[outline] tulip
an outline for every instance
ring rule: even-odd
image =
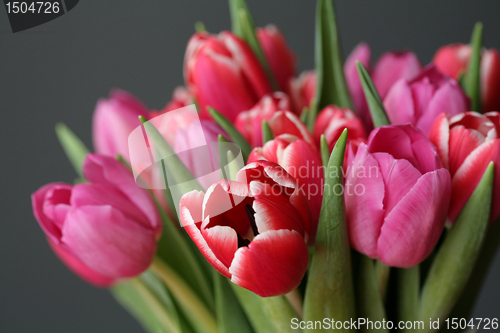
[[[170,111],[176,110],[189,105],[194,104],[193,98],[184,86],[179,86],[174,89],[174,91],[172,95],[172,99],[163,109],[159,111],[153,110],[149,112],[150,119],[160,115]]]
[[[129,160],[128,136],[135,128],[141,124],[138,118],[140,116],[148,117],[148,112],[145,106],[133,96],[125,91],[117,90],[113,90],[108,99],[100,99],[97,103],[94,113],[93,120],[93,141],[96,153],[102,154],[114,157],[118,154],[122,155],[127,160]]]
[[[210,161],[218,161],[220,156],[212,156],[212,154],[218,154],[218,152],[211,151],[209,143],[218,142],[218,134],[228,137],[223,129],[213,121],[207,120],[201,120],[200,123],[193,123],[185,129],[178,129],[176,135],[174,149],[175,152],[184,164],[199,181],[204,188],[208,188],[215,181],[219,180],[218,175],[213,176],[218,178],[211,180],[204,176],[214,172],[213,167]]]
[[[195,190],[187,193],[181,198],[179,207],[181,222],[188,234],[211,265],[234,283],[263,297],[282,295],[288,293],[299,285],[307,269],[308,261],[308,250],[304,239],[306,226],[310,226],[310,211],[306,200],[297,189],[296,181],[278,165],[270,162],[260,161],[248,165],[239,171],[235,181],[222,180],[212,185],[205,193]]]
[[[370,135],[367,144],[361,143],[355,156],[350,163],[347,171],[345,193],[346,216],[351,244],[354,249],[372,258],[379,258],[385,265],[408,268],[418,264],[430,254],[437,242],[443,230],[448,210],[451,192],[450,174],[443,166],[436,149],[424,135],[410,124],[385,126],[375,129]]]
[[[319,114],[315,121],[313,134],[317,145],[319,146],[321,135],[324,134],[328,144],[330,152],[332,151],[338,139],[346,127],[348,130],[348,143],[352,148],[355,154],[359,145],[359,144],[366,141],[366,131],[360,118],[351,110],[347,108],[341,108],[331,105],[324,108]]]
[[[189,92],[193,95],[201,109],[201,116],[210,118],[207,111],[207,106],[213,107],[233,122],[239,112],[250,109],[261,97],[272,91],[266,75],[259,62],[248,45],[230,32],[223,32],[218,35],[211,35],[205,32],[198,32],[189,40],[185,56],[184,73],[186,84]]]
[[[287,95],[281,92],[274,92],[274,93],[266,95],[255,105],[250,110],[241,112],[237,117],[235,121],[235,126],[247,141],[253,146],[262,146],[262,120],[268,120],[279,110],[290,110],[291,107],[289,99]]]
[[[32,201],[34,214],[54,251],[65,264],[86,281],[98,286],[110,286],[121,278],[136,276],[148,268],[156,252],[156,241],[161,233],[162,225],[154,204],[146,190],[136,186],[132,173],[118,161],[103,155],[89,154],[84,162],[83,169],[84,176],[91,183],[82,183],[74,186],[61,183],[54,183],[43,186],[32,195]]]
[[[500,141],[499,137],[500,123],[500,113],[492,112],[482,115],[475,112],[467,112],[462,114],[451,117],[443,113],[435,120],[430,133],[430,140],[437,148],[444,165],[450,172],[452,179],[452,191],[450,207],[448,216],[451,221],[455,220],[478,184],[489,163],[493,161],[495,165],[495,175],[500,174]],[[500,177],[495,177],[495,181],[491,211],[491,221],[495,220],[500,213]]]
[[[290,87],[290,80],[295,76],[295,56],[289,48],[283,35],[277,27],[273,25],[269,25],[264,28],[256,28],[256,34],[272,73],[278,84],[281,91],[289,93]]]
[[[402,79],[395,83],[389,91],[383,102],[389,119],[392,124],[399,124],[410,123],[414,125],[426,135],[428,135],[433,122],[441,112],[445,112],[453,116],[460,113],[466,112],[469,108],[470,102],[469,98],[465,95],[459,84],[453,79],[443,76],[432,64],[424,69],[417,77],[410,81]]]
[[[318,150],[303,140],[289,134],[283,134],[269,141],[262,147],[254,148],[248,158],[248,163],[261,160],[265,160],[276,163],[285,169],[290,175],[296,179],[300,190],[308,199],[312,214],[313,226],[308,241],[311,245],[314,241],[322,200],[322,193],[324,182],[324,171],[322,167],[322,162]]]
[[[480,70],[481,84],[481,93],[482,107],[483,111],[496,111],[500,110],[500,53],[495,49],[489,49],[482,52],[481,66]],[[470,45],[458,44],[451,44],[440,48],[436,53],[433,60],[438,70],[444,74],[456,79],[463,73],[467,71],[467,67],[472,53],[472,49]]]
[[[305,107],[310,107],[312,101],[315,95],[316,87],[316,75],[315,71],[306,71],[301,73],[298,78],[292,80],[291,82],[290,93],[296,115],[300,115],[304,108]]]
[[[415,77],[421,69],[421,65],[417,57],[414,53],[408,51],[398,52],[389,52],[385,53],[381,56],[372,71],[370,66],[371,52],[369,46],[365,43],[360,43],[351,53],[347,59],[344,66],[344,71],[348,87],[352,97],[354,105],[369,132],[373,129],[373,124],[356,67],[356,61],[360,61],[372,75],[373,81],[381,98],[384,98],[392,85],[400,79],[411,79]]]

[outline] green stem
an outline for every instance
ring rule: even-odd
[[[155,256],[150,269],[165,283],[169,290],[183,308],[186,316],[190,319],[192,324],[196,326],[201,332],[212,333],[217,333],[218,331],[216,321],[213,315],[206,307],[203,303],[187,284],[166,264],[162,260]]]
[[[420,271],[419,264],[415,266],[407,269],[400,269],[397,271],[398,277],[398,297],[399,319],[402,321],[415,321],[418,317],[418,312],[420,289]],[[410,329],[402,329],[403,332],[410,332]]]
[[[298,289],[293,290],[287,294],[285,296],[295,311],[299,316],[301,318],[302,318],[303,312],[303,301]]]
[[[378,287],[383,300],[385,300],[387,291],[387,287],[390,274],[390,267],[384,264],[379,260],[377,260],[376,263],[376,271],[378,282]]]

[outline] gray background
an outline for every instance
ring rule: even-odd
[[[0,141],[1,145],[0,240],[0,332],[141,332],[140,326],[116,304],[108,292],[85,284],[65,268],[53,254],[32,214],[29,195],[43,184],[54,181],[72,182],[74,174],[56,140],[53,124],[62,120],[91,147],[91,116],[97,99],[107,95],[112,86],[131,91],[153,109],[162,108],[170,98],[172,90],[183,82],[182,65],[185,46],[196,21],[203,21],[210,32],[231,28],[226,1],[112,1],[82,0],[70,13],[41,26],[15,34],[10,31],[5,10],[0,7]],[[428,63],[438,46],[454,42],[468,42],[474,22],[481,20],[485,27],[485,45],[500,49],[500,5],[494,1],[414,1],[337,1],[337,11],[345,55],[360,41],[369,42],[376,59],[384,50],[412,48],[424,63]],[[314,1],[250,1],[249,5],[259,26],[275,22],[286,35],[290,46],[298,54],[298,66],[300,70],[313,68]],[[499,296],[500,257],[499,255],[484,288],[476,313],[480,317],[500,316]]]

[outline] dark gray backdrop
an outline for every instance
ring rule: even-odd
[[[74,174],[56,140],[53,124],[62,120],[90,146],[91,115],[97,99],[106,95],[113,86],[130,91],[141,99],[151,108],[161,109],[170,98],[172,90],[182,82],[182,64],[185,46],[196,21],[203,21],[210,32],[231,28],[226,1],[112,1],[82,0],[71,12],[53,21],[15,35],[10,31],[5,10],[0,7],[0,141],[1,145],[0,240],[0,332],[141,332],[140,326],[116,304],[108,292],[87,285],[71,273],[52,253],[32,214],[29,195],[43,184],[54,181],[72,182]],[[420,1],[366,1],[337,1],[337,11],[345,55],[360,41],[367,41],[371,46],[376,59],[384,50],[412,48],[424,63],[429,62],[437,47],[452,42],[468,42],[474,22],[481,20],[485,27],[485,45],[500,48],[500,5],[494,1]],[[285,34],[292,49],[297,53],[299,70],[313,68],[314,1],[251,1],[249,5],[259,26],[275,22]],[[500,316],[499,296],[500,258],[498,254],[476,309],[477,317]]]

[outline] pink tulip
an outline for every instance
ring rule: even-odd
[[[450,209],[448,215],[451,221],[455,220],[478,184],[489,162],[493,161],[495,165],[495,175],[500,174],[500,141],[499,137],[500,123],[500,114],[496,112],[487,113],[483,115],[475,112],[467,112],[450,118],[447,114],[440,114],[434,123],[430,133],[430,139],[436,146],[444,165],[450,172],[452,179],[452,191]],[[495,182],[491,215],[491,221],[495,220],[500,213],[500,177],[495,176]]]
[[[312,244],[315,238],[316,230],[323,197],[322,193],[324,182],[324,172],[320,155],[317,149],[304,141],[290,134],[283,134],[269,141],[262,147],[258,147],[253,149],[248,159],[248,164],[260,160],[265,160],[276,163],[285,169],[290,175],[296,179],[300,190],[308,199],[312,214],[313,225],[309,233],[308,242]]]
[[[422,133],[410,124],[379,127],[371,133],[367,144],[361,143],[355,156],[350,163],[346,177],[345,194],[346,214],[351,245],[356,250],[372,258],[379,258],[385,265],[407,268],[418,264],[430,254],[437,242],[444,228],[451,194],[450,174],[443,166],[435,148]]]
[[[410,123],[414,125],[426,135],[428,135],[433,122],[441,112],[445,112],[453,116],[460,113],[466,112],[469,108],[470,102],[468,98],[464,93],[458,83],[453,79],[444,76],[432,65],[425,68],[417,77],[410,81],[402,79],[395,83],[389,91],[384,100],[384,105],[391,124],[399,124]]]
[[[314,137],[317,145],[320,146],[321,135],[324,134],[328,144],[330,152],[332,151],[337,141],[344,129],[348,128],[348,143],[352,148],[355,154],[359,145],[359,144],[367,141],[366,131],[361,120],[352,110],[345,108],[341,108],[331,105],[326,107],[321,111],[316,119],[314,127]]]
[[[292,79],[291,84],[291,89],[290,94],[292,99],[294,110],[297,115],[300,115],[304,108],[305,107],[310,107],[312,101],[315,95],[316,87],[316,75],[315,71],[305,71],[300,74],[298,78]]]
[[[96,153],[102,154],[114,157],[118,154],[122,155],[127,160],[129,159],[128,140],[128,136],[135,128],[141,124],[138,118],[140,116],[148,117],[148,111],[144,105],[133,96],[125,91],[117,90],[113,90],[108,99],[100,99],[97,103],[93,118],[93,141]]]
[[[253,292],[262,297],[275,296],[288,293],[299,285],[307,269],[308,261],[308,252],[304,238],[306,225],[310,225],[310,212],[306,200],[297,189],[296,181],[278,165],[270,162],[261,161],[248,165],[239,171],[236,177],[237,181],[222,180],[212,185],[206,192],[190,191],[181,198],[179,209],[182,225],[201,252],[213,267],[236,284]]]
[[[186,84],[190,93],[194,96],[201,110],[201,116],[209,117],[206,107],[211,106],[233,121],[239,112],[250,109],[263,95],[271,92],[271,88],[265,73],[251,49],[240,39],[231,33],[225,31],[217,35],[211,35],[205,32],[198,32],[189,40],[185,56],[184,73]]]
[[[295,76],[295,56],[289,48],[283,35],[277,27],[273,25],[269,25],[264,28],[256,28],[256,34],[272,73],[278,84],[281,91],[289,93],[290,87],[290,80]]]
[[[255,105],[250,110],[241,112],[237,117],[235,121],[235,126],[247,141],[253,146],[262,146],[262,120],[268,120],[279,110],[290,110],[291,107],[289,99],[287,95],[281,92],[274,92],[274,93],[266,95]]]
[[[490,49],[482,51],[481,68],[481,98],[483,111],[496,111],[500,110],[500,53],[495,49]],[[441,47],[436,53],[433,60],[438,70],[444,74],[456,79],[463,73],[467,71],[467,67],[472,53],[472,49],[470,45],[460,44],[457,43]]]
[[[91,183],[82,183],[74,186],[61,183],[54,183],[43,186],[31,196],[34,214],[55,252],[64,263],[87,282],[100,286],[109,286],[121,278],[136,276],[148,268],[156,251],[156,241],[161,233],[162,225],[154,204],[146,190],[136,186],[132,173],[121,163],[109,157],[90,153],[84,161],[83,170],[85,177]]]
[[[422,67],[417,57],[414,53],[408,51],[398,52],[389,52],[385,53],[381,56],[372,71],[370,63],[371,57],[371,51],[367,43],[360,43],[351,53],[345,62],[344,69],[347,84],[352,97],[355,108],[369,131],[373,130],[373,125],[368,107],[356,67],[356,61],[360,61],[367,69],[372,76],[373,81],[381,98],[383,99],[392,85],[400,79],[412,79],[418,74]]]

